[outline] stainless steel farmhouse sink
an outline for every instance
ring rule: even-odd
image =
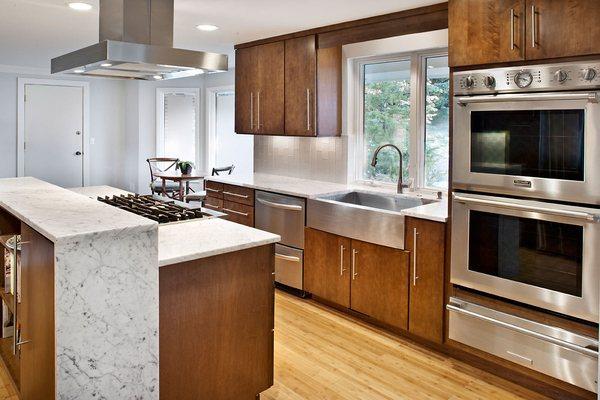
[[[307,209],[307,226],[316,229],[364,241],[400,249],[404,249],[404,231],[405,217],[402,211],[436,201],[415,197],[358,191],[350,191],[331,195],[326,195],[308,200]]]

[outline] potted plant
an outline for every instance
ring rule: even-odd
[[[180,170],[182,174],[190,174],[194,166],[194,164],[190,161],[178,161],[176,165],[176,169]]]

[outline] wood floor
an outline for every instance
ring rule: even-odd
[[[275,385],[261,395],[261,400],[334,400],[338,399],[359,400],[398,399],[416,400],[425,399],[469,400],[514,400],[518,399],[539,400],[547,398],[457,361],[422,348],[415,344],[392,336],[310,301],[302,300],[285,293],[276,292],[275,347]],[[18,400],[9,383],[7,373],[2,366],[0,370],[0,400]]]
[[[401,399],[413,400],[426,399],[467,400],[474,399],[497,400],[525,399],[530,400],[547,398],[524,388],[455,360],[427,350],[411,342],[397,338],[310,301],[302,300],[282,292],[276,292],[275,344],[275,385],[261,395],[261,400],[298,400],[302,399],[321,400],[350,399],[354,400]]]

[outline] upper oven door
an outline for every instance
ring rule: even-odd
[[[452,208],[451,283],[594,322],[598,322],[600,265],[600,225],[598,221],[600,210],[534,201],[461,193],[454,193]]]
[[[600,156],[600,106],[597,101],[599,95],[595,92],[558,92],[554,93],[501,94],[464,97],[455,97],[453,136],[453,187],[459,189],[517,195],[527,197],[545,198],[587,204],[600,204],[600,169],[596,167]]]

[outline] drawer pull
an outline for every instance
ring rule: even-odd
[[[204,206],[212,209],[218,210],[221,207],[213,205],[209,204],[205,204]]]
[[[232,209],[223,208],[223,211],[226,212],[235,214],[240,215],[246,217],[250,214],[246,213],[245,213],[237,211],[231,210]]]
[[[509,323],[471,311],[464,309],[460,305],[448,304],[445,306],[449,311],[453,311],[465,315],[476,318],[501,327],[554,344],[579,353],[595,358],[598,358],[598,351],[571,343],[560,339],[537,332]]]
[[[276,253],[275,256],[275,258],[286,261],[289,261],[298,263],[300,262],[300,258],[298,257],[285,255]]]
[[[205,188],[207,192],[208,191],[216,193],[220,193],[221,191],[219,190],[207,187]]]
[[[507,350],[506,353],[512,357],[522,362],[523,362],[533,366],[534,362],[533,360],[529,358],[518,354]]]
[[[247,199],[250,197],[247,195],[243,195],[226,191],[223,192],[224,195],[228,195],[241,198]]]

